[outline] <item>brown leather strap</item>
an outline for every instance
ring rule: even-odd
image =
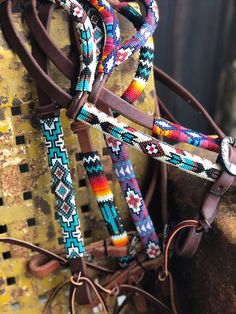
[[[173,312],[162,302],[158,299],[153,296],[144,290],[139,288],[139,287],[132,285],[124,284],[120,286],[119,287],[120,294],[127,293],[133,293],[138,294],[143,297],[148,301],[154,306],[158,309],[158,313],[165,314],[173,314]]]
[[[92,243],[85,248],[87,255],[93,257],[91,258],[105,259],[109,257],[114,257],[116,258],[126,256],[129,254],[129,246],[116,247],[112,244],[110,240],[103,240]],[[29,268],[32,273],[33,274],[38,277],[44,277],[52,272],[58,270],[61,266],[58,260],[54,259],[50,256],[46,256],[45,254],[40,254],[34,257],[33,257],[29,264]],[[143,248],[140,242],[134,247],[137,253],[142,252]],[[64,253],[60,252],[60,256]],[[132,241],[132,239],[129,240]]]
[[[13,238],[7,237],[5,238],[0,238],[0,242],[20,246],[31,250],[32,251],[37,252],[50,259],[52,259],[54,260],[61,265],[66,266],[68,263],[66,259],[62,257],[57,254],[52,252],[45,249],[43,249],[35,245],[22,240],[20,240]]]
[[[73,99],[70,95],[62,90],[42,69],[35,59],[27,50],[24,46],[23,42],[19,36],[14,26],[11,9],[12,9],[12,2],[13,1],[9,0],[1,6],[0,14],[0,18],[2,22],[2,28],[4,35],[9,43],[13,48],[32,77],[36,80],[39,87],[52,99],[52,103],[47,105],[50,107],[46,106],[40,108],[40,113],[45,113],[48,114],[53,107],[54,102],[58,104],[63,107],[69,107]],[[101,92],[99,97],[103,98],[106,105],[113,109],[117,111],[128,118],[144,126],[148,127],[152,129],[153,123],[152,118],[146,115],[137,109],[133,107],[125,101],[107,90],[104,87]]]
[[[45,93],[49,95],[51,99],[62,106],[67,107],[70,103],[72,101],[72,97],[61,89],[57,85],[53,80],[49,78],[47,74],[43,71],[39,65],[25,47],[23,42],[19,36],[14,26],[12,14],[12,1],[8,0],[1,5],[0,14],[1,26],[5,37],[12,48],[17,54],[20,58],[23,64],[32,77],[37,80],[37,82],[41,89],[45,91]]]
[[[66,55],[54,44],[44,26],[41,21],[43,17],[43,10],[48,10],[47,7],[51,7],[55,6],[50,2],[41,4],[39,12],[40,18],[38,16],[36,6],[37,0],[29,0],[24,3],[23,19],[24,18],[30,31],[31,35],[37,43],[41,49],[43,51],[47,50],[47,55],[50,59],[63,74],[72,81],[76,81],[78,73],[78,69]]]
[[[24,65],[33,78],[37,80],[40,86],[50,97],[53,101],[64,107],[69,107],[72,101],[72,97],[55,84],[42,70],[35,60],[25,48],[23,43],[17,33],[13,23],[11,10],[12,4],[11,0],[9,0],[1,6],[0,18],[3,21],[2,26],[3,31],[6,38],[20,57]],[[153,123],[152,119],[135,108],[117,96],[111,93],[109,99],[107,91],[104,88],[99,96],[102,103],[107,106],[125,116],[135,122],[148,128],[152,129]],[[195,98],[176,82],[171,79],[169,76],[155,67],[155,75],[170,88],[177,92],[181,97],[188,101],[190,99],[190,103],[194,105],[206,118],[219,135],[223,136],[222,132],[218,128],[202,106],[194,99]],[[59,63],[68,65],[65,61],[65,57],[61,54],[58,62],[53,55],[58,55],[58,53],[54,54],[49,52],[52,59],[55,64]],[[66,71],[68,75],[75,76],[71,66],[71,71]],[[46,49],[46,45],[41,48]],[[27,19],[28,23],[31,19]],[[51,41],[50,48],[53,43]],[[53,48],[55,51],[55,45]]]
[[[225,171],[222,171],[221,175],[217,179],[210,188],[206,195],[199,215],[196,219],[199,223],[200,228],[190,228],[187,234],[185,233],[180,234],[176,243],[175,248],[177,254],[182,256],[189,257],[193,256],[197,249],[201,240],[204,231],[207,232],[211,229],[211,225],[213,222],[217,213],[218,204],[227,190],[235,183],[235,176],[231,175]],[[231,147],[231,152],[230,161],[233,162],[236,157],[236,148]]]
[[[78,72],[72,62],[59,50],[45,31],[43,31],[43,27],[36,15],[35,6],[35,0],[32,0],[26,3],[25,19],[37,42],[45,52],[45,48],[47,54],[57,67],[71,80],[75,78]],[[200,103],[184,88],[165,73],[156,67],[154,69],[155,77],[175,92],[189,103],[204,116],[215,130],[217,134],[223,136],[223,132],[219,129],[212,119]],[[71,101],[71,98],[61,94],[62,90],[59,89],[55,90],[55,86],[51,86],[52,82],[50,80],[46,83],[50,83],[48,87],[54,95],[54,100],[64,106],[68,107]],[[138,110],[134,115],[134,121],[148,128],[152,128],[152,119],[145,119],[146,114],[139,118],[139,115],[143,114]],[[127,112],[121,107],[129,104],[125,102],[120,103],[120,97],[113,95],[117,98],[113,99],[117,111],[121,108],[120,114],[127,116]],[[167,110],[162,102],[160,100],[161,109],[165,108],[165,113],[171,121],[175,121]],[[45,78],[40,77],[39,80],[43,86],[44,91],[45,89]],[[42,75],[37,67],[34,69],[35,75]],[[105,95],[100,95],[99,97],[104,99]],[[133,119],[130,114],[128,118]],[[28,70],[31,74],[33,76],[32,72]],[[62,95],[62,98],[58,97]]]

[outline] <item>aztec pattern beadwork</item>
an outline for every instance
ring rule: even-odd
[[[77,116],[76,119],[93,127],[106,134],[110,135],[114,138],[131,146],[157,160],[169,164],[192,174],[210,181],[215,181],[219,174],[222,168],[219,164],[213,163],[210,161],[189,153],[183,150],[177,149],[148,135],[129,126],[123,123],[118,122],[115,118],[111,117],[95,108],[92,104],[86,103]]]
[[[153,34],[157,26],[159,19],[159,12],[158,7],[155,1],[156,0],[145,0],[144,3],[147,11],[147,15],[143,24],[140,28],[138,32],[129,40],[124,43],[120,48],[117,53],[116,66],[120,65],[122,63],[126,60],[132,55],[136,52],[142,47],[144,46],[148,39],[148,38],[152,37]],[[120,10],[122,6],[127,6],[128,4],[124,2],[125,3],[120,3],[114,2],[114,7],[117,7],[117,10]],[[113,0],[112,3],[113,5]]]
[[[95,74],[96,68],[96,47],[94,37],[94,33],[92,25],[90,20],[80,4],[75,0],[49,0],[53,3],[59,4],[62,7],[70,14],[77,18],[77,23],[76,27],[80,33],[81,41],[81,50],[82,54],[77,86],[76,85],[76,90],[80,92],[86,91],[90,92],[92,89],[92,85],[94,81]]]
[[[66,148],[65,148],[63,132],[61,126],[60,117],[54,117],[52,118],[48,118],[40,119],[40,123],[42,128],[45,144],[47,149],[48,161],[51,172],[52,180],[52,187],[55,194],[56,201],[56,205],[60,223],[66,255],[68,259],[72,259],[84,256],[85,251],[84,244],[80,228],[80,222],[75,201],[75,194],[72,181],[68,156]]]
[[[154,53],[154,44],[153,39],[151,36],[146,43],[144,47],[140,50],[140,58],[139,56],[138,66],[134,77],[132,81],[121,97],[131,104],[133,104],[140,96],[144,89],[146,85],[153,67]]]
[[[124,229],[121,217],[117,208],[114,203],[113,194],[110,188],[107,180],[104,173],[104,169],[97,151],[86,153],[81,153],[81,157],[89,180],[97,200],[100,210],[102,214],[107,227],[110,234],[113,245],[118,246],[125,246],[128,242],[128,238],[127,233]]]
[[[147,41],[143,47],[141,47],[137,70],[133,79],[130,84],[121,97],[131,104],[137,100],[143,91],[149,78],[151,72],[153,67],[154,53],[154,45],[153,38],[149,37]],[[115,6],[116,10],[125,17],[133,24],[136,29],[140,29],[140,28],[144,22],[144,18],[132,7],[130,5],[118,2]]]
[[[186,128],[182,126],[169,121],[160,117],[155,117],[154,120],[153,129],[153,133],[156,135],[161,135],[168,138],[182,142],[183,142],[212,151],[219,152],[220,150],[220,146],[221,140],[218,138],[214,138],[192,130]]]
[[[116,62],[117,52],[117,47],[119,47],[120,41],[120,32],[117,18],[111,5],[105,0],[90,0],[90,2],[99,12],[102,17],[105,25],[106,31],[105,43],[103,52],[102,57],[99,63],[98,70],[99,73],[103,73],[106,75],[111,75]]]
[[[87,14],[88,15],[93,27],[94,31],[95,40],[96,48],[97,64],[98,64],[101,58],[104,44],[104,33],[105,27],[102,19],[97,10],[86,0],[84,1],[82,1],[82,5]]]
[[[153,224],[146,207],[139,187],[138,183],[136,179],[132,165],[129,159],[125,145],[119,141],[107,135],[106,139],[107,145],[110,151],[110,155],[112,159],[113,166],[115,170],[117,175],[131,215],[133,221],[136,227],[137,231],[146,251],[150,258],[156,258],[160,253],[159,240],[155,231]],[[150,252],[150,245],[151,245],[156,247],[156,251],[152,250]]]

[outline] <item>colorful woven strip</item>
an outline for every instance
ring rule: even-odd
[[[123,227],[121,219],[118,210],[114,204],[113,195],[111,191],[107,180],[104,174],[103,169],[100,158],[97,152],[92,151],[83,155],[84,166],[86,170],[94,193],[96,197],[101,211],[110,233],[113,244],[117,246],[122,246],[128,244],[128,237],[126,232]],[[86,50],[86,46],[83,46],[83,44],[87,44],[90,39],[94,42],[95,38],[91,36],[90,26],[82,20],[84,28],[78,26],[78,30],[81,32],[81,36],[84,41],[82,43],[82,49],[84,52],[82,60],[85,65],[89,63],[90,57],[90,51]],[[81,91],[88,91],[87,86],[84,80],[81,81],[77,87]],[[94,74],[93,76],[89,76],[93,84]],[[96,56],[96,51],[94,48],[93,52]],[[95,73],[95,67],[92,72]],[[102,200],[102,194],[105,197]],[[83,13],[82,19],[85,15]]]
[[[105,26],[98,11],[86,0],[81,3],[89,18],[92,24],[94,31],[95,40],[96,48],[97,64],[98,64],[101,58],[103,50],[104,42],[104,36]]]
[[[65,149],[64,138],[60,118],[58,117],[54,117],[52,118],[45,118],[40,120],[45,143],[47,149],[48,161],[51,172],[52,180],[52,187],[55,194],[56,201],[56,205],[60,223],[66,255],[68,259],[72,259],[84,256],[85,251],[84,244],[80,228],[80,222],[77,209],[76,210],[75,195],[72,180],[70,173],[70,168],[68,156],[66,148]]]
[[[153,39],[151,36],[146,43],[144,47],[140,50],[140,54],[138,63],[138,67],[135,74],[134,78],[131,83],[125,91],[122,96],[123,100],[124,99],[131,104],[132,104],[139,98],[143,91],[146,85],[153,67],[154,53],[154,46]]]
[[[114,138],[127,144],[139,150],[153,158],[162,162],[169,164],[187,172],[210,181],[215,181],[221,170],[221,166],[208,160],[173,147],[152,137],[125,124],[118,122],[116,118],[111,117],[95,108],[92,104],[86,103],[77,116],[76,119],[85,123],[101,131],[106,134],[110,135]]]
[[[106,136],[106,140],[110,155],[120,184],[130,212],[131,216],[140,238],[149,257],[150,258],[156,258],[160,253],[159,240],[154,228],[153,223],[150,217],[144,201],[130,160],[129,159],[126,146],[121,142],[112,138],[111,136]],[[141,79],[140,75],[147,65],[145,61],[146,53],[148,47],[147,42],[144,47],[141,48],[139,62],[135,78],[131,83],[129,87],[121,97],[132,103],[140,94],[143,90],[147,82],[152,66],[152,60],[150,61],[150,65],[144,73],[148,74]],[[128,17],[137,28],[142,24],[143,18],[131,6],[121,6],[122,10],[119,12],[126,16],[126,12]],[[147,41],[153,44],[152,39]],[[152,49],[152,54],[154,57],[154,52]],[[137,87],[141,87],[138,90]]]
[[[160,117],[155,117],[154,119],[153,132],[155,135],[161,135],[168,138],[182,142],[183,142],[212,151],[219,152],[220,150],[220,146],[221,140],[218,138],[214,138],[192,130],[181,126],[181,125],[176,124],[169,121]]]
[[[159,20],[159,12],[158,7],[155,1],[156,0],[144,0],[144,4],[146,8],[147,11],[147,15],[144,22],[137,33],[129,40],[124,43],[120,48],[117,53],[116,66],[120,65],[122,63],[126,60],[132,55],[136,52],[142,47],[144,46],[147,41],[153,34],[155,30]],[[114,2],[114,7],[118,6],[117,7],[118,10],[122,10],[121,7],[123,6],[124,8],[128,6],[128,4],[124,2],[120,3]]]
[[[134,78],[122,96],[125,100],[132,104],[137,100],[143,91],[149,78],[150,74],[152,70],[154,57],[154,45],[152,37],[149,37],[147,41],[143,47],[141,47],[138,65]],[[136,29],[140,29],[144,22],[144,18],[132,7],[130,5],[118,2],[114,2],[116,3],[115,7],[117,11],[128,19],[133,24]]]
[[[104,50],[101,59],[99,63],[98,70],[99,73],[103,73],[107,75],[111,74],[114,68],[116,62],[117,54],[117,48],[120,42],[120,34],[117,17],[116,16],[113,9],[109,3],[105,0],[90,0],[90,2],[99,12],[103,19],[106,29],[106,34]]]
[[[104,173],[104,169],[97,151],[87,153],[83,153],[81,154],[84,166],[86,170],[88,178],[92,187],[94,193],[96,197],[99,207],[112,239],[113,245],[118,246],[125,246],[128,242],[128,237],[126,232],[124,229],[121,217],[117,208],[114,203],[113,194],[110,188],[107,180]]]
[[[152,222],[145,204],[137,181],[135,175],[133,168],[128,156],[126,146],[119,141],[107,135],[106,141],[110,151],[110,155],[112,159],[113,165],[119,180],[124,195],[131,215],[141,240],[147,253],[150,258],[156,258],[160,253],[159,241]]]
[[[58,4],[66,10],[70,14],[77,18],[78,23],[76,27],[80,33],[81,41],[81,54],[82,52],[81,60],[81,64],[79,73],[78,82],[76,88],[76,90],[81,92],[86,91],[91,91],[94,80],[96,68],[96,47],[94,39],[94,33],[92,25],[89,18],[80,4],[75,0],[49,0],[52,2]]]

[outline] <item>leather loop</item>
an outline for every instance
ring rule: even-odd
[[[35,111],[36,114],[38,118],[42,118],[49,117],[58,116],[60,111],[59,108],[59,106],[54,103],[49,103],[51,104],[42,105],[37,107]]]
[[[88,95],[87,93],[83,93],[83,94],[79,92],[74,96],[72,101],[68,107],[67,110],[66,115],[67,113],[68,118],[74,120],[82,107],[85,103],[87,101]]]
[[[207,232],[211,229],[211,225],[216,217],[218,205],[222,197],[229,188],[234,185],[235,181],[235,176],[231,175],[227,171],[222,171],[221,175],[217,179],[210,188],[205,197],[199,215],[196,219],[198,220],[200,225],[198,229],[192,228],[190,230],[187,234],[185,233],[180,234],[176,243],[175,248],[176,253],[181,256],[190,257],[194,255],[199,245],[202,235],[203,231]],[[236,159],[236,148],[232,147],[231,152],[230,160],[232,161]]]

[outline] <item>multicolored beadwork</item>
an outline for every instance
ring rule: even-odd
[[[107,180],[104,173],[104,169],[97,151],[86,153],[81,153],[81,157],[89,180],[98,203],[98,205],[102,214],[107,227],[110,234],[113,245],[118,246],[125,246],[128,242],[128,237],[126,232],[124,229],[121,217],[117,208],[114,203],[113,194],[110,188]]]
[[[215,181],[219,174],[222,168],[219,164],[213,163],[208,160],[173,147],[142,132],[130,127],[123,123],[118,122],[115,118],[111,117],[95,108],[92,104],[86,103],[77,116],[76,119],[93,127],[106,134],[110,135],[114,138],[127,144],[157,160],[169,164],[187,172],[210,181]]]
[[[160,253],[159,240],[154,228],[152,221],[150,217],[143,198],[137,181],[135,175],[133,168],[128,156],[126,146],[118,140],[114,139],[110,136],[106,136],[107,145],[109,149],[113,164],[115,170],[117,175],[131,215],[133,221],[135,225],[141,240],[147,253],[150,253],[149,247],[153,244],[156,248],[156,251],[152,250],[151,254],[149,254],[149,258],[156,258]]]
[[[153,34],[155,30],[159,20],[159,12],[158,7],[155,1],[156,0],[144,0],[144,4],[146,8],[147,12],[147,15],[144,22],[137,33],[129,40],[124,43],[119,49],[117,53],[116,66],[120,65],[122,63],[126,60],[132,55],[136,52],[142,47],[144,46],[147,41]],[[125,8],[128,4],[124,2],[124,3],[117,4],[115,1],[114,6],[116,6],[119,11],[123,5]]]
[[[177,141],[183,142],[212,151],[219,152],[220,150],[220,146],[221,140],[218,138],[214,138],[192,130],[186,128],[182,126],[169,121],[160,117],[156,117],[154,118],[153,127],[153,132],[155,135],[159,135],[175,140],[179,140]]]
[[[146,43],[144,47],[140,50],[140,54],[139,58],[138,65],[135,75],[132,81],[121,97],[131,104],[132,104],[139,98],[143,91],[146,85],[153,67],[154,53],[154,44],[153,39],[151,36]]]
[[[78,22],[76,27],[80,33],[81,43],[81,64],[79,72],[78,81],[76,88],[77,91],[82,92],[86,91],[90,92],[92,89],[92,85],[94,81],[95,74],[96,68],[96,48],[94,36],[94,31],[91,22],[86,13],[80,4],[75,0],[49,0],[52,2],[58,4],[66,10],[70,14],[77,18],[77,22]]]
[[[120,42],[120,32],[118,24],[118,20],[111,5],[105,0],[90,0],[90,2],[99,12],[103,19],[106,29],[106,35],[104,48],[103,52],[102,57],[99,63],[98,70],[99,73],[103,73],[106,75],[112,74],[116,61],[117,52],[117,48]]]
[[[141,47],[140,52],[139,58],[138,65],[134,78],[128,87],[125,91],[121,97],[131,104],[137,100],[143,91],[149,78],[150,74],[152,70],[154,57],[154,45],[153,38],[149,37],[147,41],[143,47]],[[129,21],[133,23],[133,24],[136,29],[140,29],[145,20],[134,8],[127,4],[121,3],[116,1],[114,6],[119,13],[126,17]]]
[[[66,148],[65,149],[64,138],[60,118],[58,117],[48,118],[40,119],[40,123],[41,125],[48,156],[48,163],[51,171],[52,181],[52,187],[55,194],[56,201],[56,205],[60,223],[66,255],[68,259],[72,259],[84,256],[85,251],[84,244],[80,228],[80,222],[75,201],[75,194],[72,181],[68,156]]]
[[[105,26],[98,11],[86,0],[81,2],[82,5],[84,10],[85,10],[92,24],[94,31],[95,40],[96,48],[97,64],[98,64],[101,58],[103,50],[104,44],[104,40],[105,40],[104,36]]]
[[[154,258],[160,254],[159,240],[150,217],[143,198],[130,160],[129,159],[126,146],[121,142],[109,136],[105,136],[110,155],[120,184],[130,212],[131,216],[140,238],[150,258]],[[150,62],[150,67],[147,67],[147,71],[145,71],[144,65],[148,66],[145,61],[148,44],[146,43],[144,47],[141,48],[139,62],[135,77],[128,88],[121,97],[130,102],[134,102],[143,90],[149,77],[152,67],[152,59]],[[122,6],[119,12],[130,19],[137,28],[142,25],[143,19],[131,6]],[[152,243],[156,248],[156,254],[154,254],[154,250],[150,251],[149,248]],[[152,54],[154,58],[153,43],[152,38],[147,41],[153,44],[151,48],[150,46],[150,52],[152,48]],[[141,78],[143,69],[147,75]],[[138,90],[137,87],[141,87]]]

